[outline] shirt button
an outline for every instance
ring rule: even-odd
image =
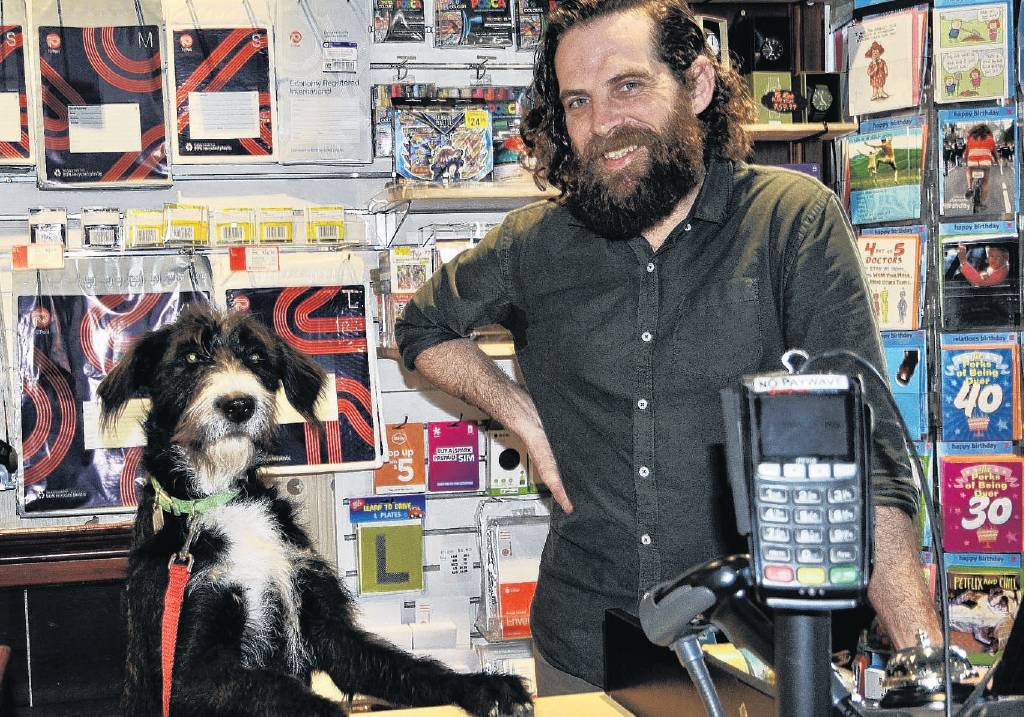
[[[642,333],[641,337],[643,342],[650,342],[652,339],[652,335],[651,333],[646,331],[647,332]]]
[[[643,466],[639,468],[638,473],[641,477],[648,477],[650,474],[650,470],[647,466]]]
[[[691,231],[691,224],[688,222],[684,227],[684,231],[687,232]]]
[[[648,401],[645,399],[640,399],[637,403],[637,407],[641,410],[645,410],[648,406]]]
[[[656,267],[654,263],[649,262],[646,267],[647,272],[650,273],[654,271]]]
[[[649,534],[643,534],[640,539],[642,544],[646,546],[651,544],[652,540]]]

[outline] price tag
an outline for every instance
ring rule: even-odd
[[[249,271],[269,271],[274,272],[279,271],[279,251],[277,247],[261,247],[233,246],[229,249],[229,269],[234,272]]]
[[[489,127],[489,115],[487,110],[481,109],[467,109],[464,114],[466,128],[478,129]]]
[[[64,267],[64,246],[59,243],[45,243],[41,244],[17,245],[12,247],[12,268],[16,270],[31,270],[60,269]]]

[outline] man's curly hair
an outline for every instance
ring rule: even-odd
[[[597,18],[641,8],[652,18],[658,58],[667,65],[685,91],[692,82],[688,72],[697,55],[704,55],[712,61],[716,76],[714,94],[708,107],[696,117],[702,123],[705,146],[703,160],[706,166],[713,159],[741,161],[751,154],[751,141],[743,125],[753,119],[754,113],[748,92],[736,72],[721,66],[708,47],[704,35],[685,0],[566,0],[551,12],[542,42],[537,49],[531,93],[531,107],[524,118],[520,131],[532,163],[531,170],[539,187],[556,186],[564,196],[573,194],[575,182],[572,170],[573,151],[566,125],[555,68],[555,55],[562,37],[569,29]]]

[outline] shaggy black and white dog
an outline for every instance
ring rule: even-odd
[[[99,386],[104,421],[110,423],[133,397],[148,396],[153,404],[145,424],[144,467],[168,495],[187,501],[239,491],[227,503],[202,511],[195,520],[198,531],[191,549],[195,561],[183,603],[175,653],[170,713],[176,717],[218,715],[304,717],[342,715],[342,708],[309,690],[309,676],[314,669],[326,672],[343,692],[367,694],[400,705],[456,704],[477,717],[532,714],[530,698],[518,677],[456,673],[431,660],[413,658],[358,628],[352,599],[329,566],[312,551],[308,537],[296,521],[292,505],[256,477],[255,470],[274,452],[275,395],[280,385],[293,406],[312,422],[324,375],[320,367],[243,313],[222,314],[203,307],[190,307],[172,324],[141,337]],[[170,557],[183,548],[189,528],[187,516],[154,511],[155,489],[150,483],[142,490],[130,558],[127,594],[129,629],[124,707],[126,717],[148,717],[161,715],[161,618]]]

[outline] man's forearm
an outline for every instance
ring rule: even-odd
[[[541,429],[534,404],[524,389],[510,378],[470,339],[456,339],[436,345],[422,352],[415,360],[416,370],[438,388],[455,397],[480,409],[512,431],[518,434],[531,428]]]
[[[875,508],[875,565],[869,588],[869,598],[884,629],[897,649],[916,645],[917,629],[924,629],[935,645],[941,642],[940,626],[934,603],[928,592],[921,568],[915,528],[910,517],[903,511],[895,507],[882,506]]]

